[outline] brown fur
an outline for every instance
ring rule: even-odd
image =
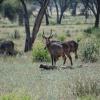
[[[62,64],[65,64],[66,60],[66,56],[65,56],[66,54],[69,59],[71,63],[71,65],[73,65],[72,58],[70,54],[71,52],[75,53],[75,58],[77,59],[78,58],[77,51],[78,47],[78,43],[77,43],[74,41],[73,40],[69,41],[62,42],[54,40],[49,40],[54,36],[50,35],[49,37],[44,36],[44,31],[43,33],[43,37],[46,41],[46,47],[48,50],[51,56],[52,61],[52,65],[54,65],[54,62],[56,65],[56,61],[60,58],[58,57],[62,57],[64,59],[64,63]]]

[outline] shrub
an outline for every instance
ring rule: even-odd
[[[89,27],[90,28],[85,29],[84,32],[90,34],[91,34],[93,29]]]
[[[76,25],[80,25],[82,23],[78,22],[77,21]]]
[[[89,36],[94,35],[98,38],[100,38],[100,28],[96,28],[92,27],[93,28],[88,28],[84,30],[86,36]]]
[[[80,48],[79,46],[80,53],[80,57],[82,61],[89,62],[94,62],[98,60],[99,54],[100,49],[99,42],[96,38],[87,38],[83,40],[80,42]]]
[[[67,38],[68,37],[71,37],[71,34],[70,33],[66,33]]]
[[[60,34],[57,36],[58,40],[63,41],[66,39],[66,35],[64,34]]]
[[[44,49],[44,44],[43,46],[42,42],[38,41],[34,46],[32,53],[33,59],[33,60],[38,61],[43,61],[41,62],[46,61],[50,61],[50,58],[46,49]]]
[[[52,25],[56,25],[56,23],[55,22],[51,20],[50,23]]]

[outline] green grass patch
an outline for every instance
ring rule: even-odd
[[[90,95],[86,95],[88,96],[83,96],[77,99],[80,100],[97,100],[97,97]]]

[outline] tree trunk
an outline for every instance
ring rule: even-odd
[[[31,39],[31,37],[27,36],[26,40],[25,41],[25,45],[24,52],[28,52],[28,51],[32,50],[31,42],[32,44]]]
[[[60,25],[62,20],[65,10],[66,12],[67,6],[62,7],[64,6],[61,7],[61,12],[59,20],[59,23]]]
[[[77,6],[77,2],[75,1],[72,6],[73,6],[72,12],[72,16],[76,16],[76,12]]]
[[[51,0],[49,3],[49,8],[50,14],[52,17],[52,12],[53,4],[53,0]]]
[[[46,25],[49,25],[49,20],[47,10],[45,13]]]
[[[43,5],[42,5],[36,18],[35,22],[32,33],[32,44],[33,44],[35,40],[40,27],[43,17],[45,13],[50,0],[44,0]],[[32,48],[32,45],[31,46]]]
[[[59,23],[60,25],[63,17],[64,12],[61,12],[59,20]]]
[[[96,18],[95,23],[95,27],[98,28],[99,26],[99,21],[100,17],[99,19],[100,14],[98,12]]]
[[[0,0],[0,4],[3,3],[4,0]]]
[[[59,11],[58,7],[57,2],[58,1],[54,0],[55,6],[56,8],[57,18],[56,19],[58,25],[59,23]]]
[[[25,0],[20,0],[22,4],[24,12],[24,19],[25,27],[26,35],[25,46],[24,51],[27,52],[32,49],[31,44],[30,30],[29,19],[29,18],[26,5],[24,1]]]
[[[95,23],[95,27],[98,28],[99,27],[100,15],[100,4],[99,6],[100,2],[99,0],[97,0],[98,5],[97,9],[97,13]]]
[[[18,22],[19,26],[23,26],[23,21],[24,23],[23,16],[23,11],[20,10],[18,14]]]

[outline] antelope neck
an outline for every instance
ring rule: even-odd
[[[50,42],[46,44],[46,45],[48,49],[51,44]]]

